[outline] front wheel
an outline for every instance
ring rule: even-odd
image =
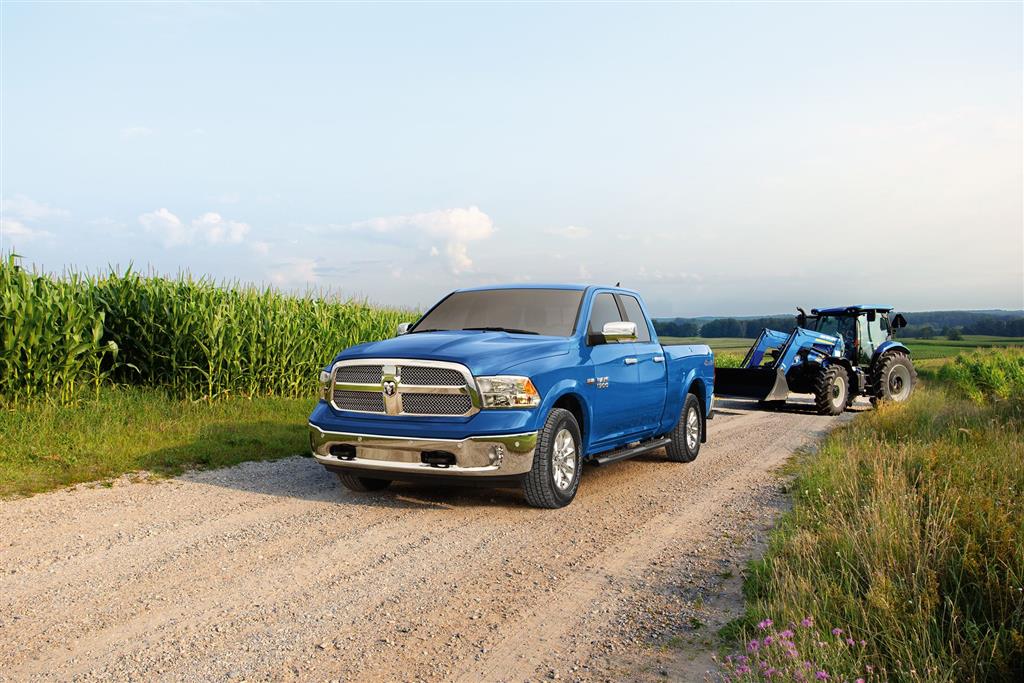
[[[682,463],[692,462],[698,456],[703,435],[703,422],[701,418],[700,402],[694,394],[689,393],[686,397],[680,418],[670,435],[671,440],[666,449],[669,460]]]
[[[578,489],[582,467],[581,445],[582,441],[578,423],[571,412],[556,408],[549,413],[544,425],[538,434],[532,467],[525,477],[523,486],[526,499],[531,506],[552,509],[567,506],[574,498]]]
[[[849,377],[847,371],[839,365],[830,365],[820,369],[814,381],[814,391],[816,408],[818,413],[824,415],[839,415],[847,408],[850,397]]]

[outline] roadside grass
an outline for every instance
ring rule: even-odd
[[[923,388],[905,405],[882,405],[829,435],[818,453],[799,456],[792,466],[794,507],[777,525],[764,558],[751,564],[745,586],[747,614],[721,631],[723,637],[745,643],[744,651],[732,656],[724,665],[729,680],[815,680],[821,672],[832,680],[969,681],[1024,681],[1024,367],[1022,350],[977,352],[938,369],[941,380]]]
[[[269,460],[308,452],[306,420],[316,400],[311,398],[260,397],[251,399],[235,398],[211,402],[191,402],[170,397],[165,390],[140,387],[102,387],[98,399],[67,406],[40,399],[0,413],[0,497],[26,495],[78,483],[112,478],[141,469],[161,475],[174,475],[190,468],[217,468],[252,460]]]

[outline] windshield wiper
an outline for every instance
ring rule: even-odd
[[[423,333],[441,331],[451,331],[449,330],[444,330],[432,328],[426,329],[417,329],[419,328],[410,331],[408,334]]]
[[[539,333],[535,331],[512,328],[488,326],[490,327],[476,327],[462,328],[463,330],[470,331],[496,331],[517,334],[539,335]]]

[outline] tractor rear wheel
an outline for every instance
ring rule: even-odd
[[[818,413],[824,415],[840,415],[848,406],[850,391],[850,387],[848,374],[844,368],[838,365],[830,365],[821,368],[814,379],[814,390],[815,402]]]
[[[917,382],[917,373],[910,358],[906,353],[893,351],[877,361],[871,389],[872,401],[876,403],[882,401],[903,402],[908,400]]]

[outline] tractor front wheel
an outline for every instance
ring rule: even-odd
[[[917,378],[916,371],[911,360],[907,354],[898,352],[892,352],[884,356],[878,361],[872,388],[872,401],[876,403],[882,401],[903,402],[908,400],[916,384]]]
[[[815,402],[818,413],[824,415],[840,415],[848,406],[850,391],[849,376],[845,369],[838,365],[830,365],[820,369],[814,380],[814,390]]]

